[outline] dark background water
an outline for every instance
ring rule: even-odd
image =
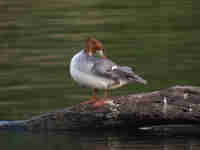
[[[85,133],[71,132],[73,133],[68,132],[54,133],[56,132],[44,133],[37,133],[15,132],[7,132],[3,131],[5,132],[0,132],[1,148],[8,150],[27,150],[25,149],[34,150],[36,149],[41,150],[199,150],[200,145],[199,141],[199,137],[191,136],[161,136],[149,134],[142,134],[135,132],[130,132],[132,131],[126,132],[97,132]]]
[[[51,111],[60,108],[64,108],[88,99],[91,94],[91,90],[79,88],[75,82],[70,78],[69,71],[69,65],[71,57],[83,47],[85,39],[89,36],[95,36],[103,42],[106,55],[114,61],[123,65],[128,65],[135,68],[139,74],[149,81],[148,86],[138,85],[129,85],[113,91],[113,95],[125,95],[131,93],[150,91],[158,89],[165,88],[178,84],[184,85],[186,84],[200,86],[200,19],[200,1],[194,0],[126,0],[124,1],[118,0],[113,1],[105,0],[2,0],[0,2],[0,120],[14,120],[27,119],[42,112]],[[65,145],[68,140],[72,142],[72,149],[90,149],[87,143],[76,141],[76,138],[66,137],[59,141],[60,135],[44,137],[37,135],[18,134],[6,132],[4,136],[0,136],[3,141],[10,141],[8,142],[2,142],[13,150],[15,146],[23,140],[31,149],[31,144],[40,146],[43,149],[60,149],[55,146]],[[177,140],[166,140],[158,139],[158,141],[142,139],[138,141],[131,140],[132,147],[127,146],[126,142],[122,142],[118,139],[113,141],[110,148],[107,140],[111,139],[108,137],[102,139],[95,136],[87,141],[91,144],[99,143],[100,147],[98,150],[104,149],[152,149],[159,149],[164,145],[159,143],[168,142],[172,145],[178,144],[179,149],[184,149],[185,143],[185,139]],[[192,140],[193,144],[199,147],[198,142]],[[45,142],[50,143],[50,147],[45,147]],[[55,139],[56,143],[52,148],[51,145]],[[99,96],[103,95],[103,91],[99,91]],[[120,146],[111,148],[116,144]],[[189,138],[186,143],[191,141]]]

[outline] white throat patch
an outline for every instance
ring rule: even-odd
[[[112,66],[112,70],[116,70],[118,68],[115,64],[115,66]]]
[[[92,52],[89,52],[88,55],[91,56],[92,56]]]

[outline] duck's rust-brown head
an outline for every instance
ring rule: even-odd
[[[95,38],[93,37],[89,37],[86,41],[86,48],[85,49],[89,56],[91,56],[95,53],[98,52],[101,56],[102,58],[106,58],[103,51],[103,46],[101,42]]]

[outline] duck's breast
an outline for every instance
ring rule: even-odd
[[[92,72],[92,68],[95,62],[90,59],[88,59],[88,57],[85,53],[84,55],[84,51],[82,51],[73,56],[73,57],[71,61],[70,68],[70,72],[73,79],[80,84],[80,85],[89,87],[94,88],[103,89],[108,88],[109,85],[112,84],[113,81],[109,79],[108,79],[98,76]]]

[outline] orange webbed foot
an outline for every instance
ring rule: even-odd
[[[91,104],[96,102],[98,100],[96,98],[92,97],[91,99],[87,101],[81,102],[81,104]]]
[[[95,108],[99,107],[103,107],[105,103],[107,100],[107,98],[102,98],[104,99],[99,100],[92,104],[92,107]]]

